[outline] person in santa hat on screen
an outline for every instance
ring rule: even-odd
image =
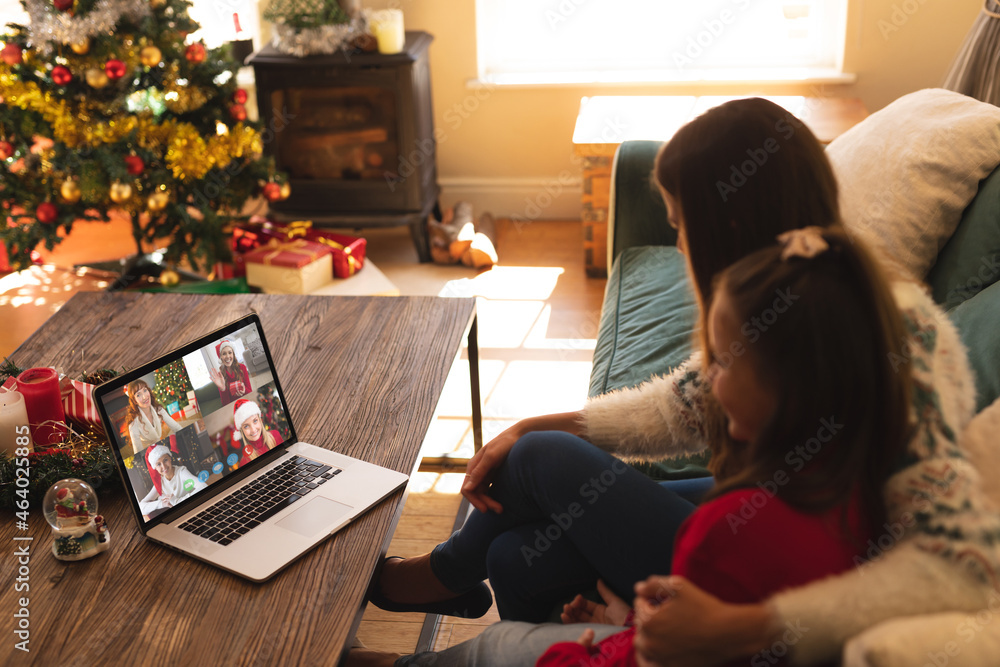
[[[149,473],[153,483],[153,489],[138,503],[143,514],[149,516],[154,512],[175,506],[197,491],[204,489],[207,485],[184,466],[174,466],[171,450],[163,444],[157,444],[147,450],[145,455]]]
[[[230,403],[238,398],[247,394],[252,390],[247,367],[237,359],[236,350],[232,340],[224,339],[216,346],[216,352],[221,363],[220,368],[211,367],[209,371],[211,378],[218,388],[223,405]]]
[[[258,457],[282,442],[282,438],[278,431],[265,429],[261,416],[261,411],[257,403],[248,399],[240,399],[235,403],[234,416],[234,422],[241,447],[240,452],[241,458],[237,466],[241,466]]]

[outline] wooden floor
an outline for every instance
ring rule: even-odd
[[[407,229],[364,230],[370,258],[405,295],[477,296],[479,312],[480,367],[485,441],[522,417],[578,409],[585,400],[605,281],[587,278],[583,270],[582,231],[580,222],[537,222],[521,225],[502,220],[497,223],[499,266],[481,273],[465,267],[418,264]],[[76,274],[71,268],[74,263],[112,259],[135,252],[127,226],[115,222],[78,225],[69,239],[53,252],[43,253],[48,265],[0,277],[0,355],[7,356],[76,291],[103,289],[106,280]],[[409,496],[389,553],[404,556],[422,554],[449,536],[460,501],[461,473],[419,473],[411,480]],[[472,452],[471,413],[467,362],[457,358],[423,448],[423,456],[470,456]],[[407,653],[415,648],[423,621],[422,614],[388,614],[368,605],[357,637],[369,648]],[[485,625],[498,620],[495,608],[481,620],[443,619],[434,647],[441,649],[477,635]]]

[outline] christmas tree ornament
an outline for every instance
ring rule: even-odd
[[[72,74],[68,68],[61,65],[56,65],[52,71],[52,79],[55,84],[61,86],[68,85],[72,80]]]
[[[84,39],[70,43],[70,47],[73,52],[78,55],[85,55],[90,51],[91,42],[89,37],[85,37]]]
[[[53,5],[57,10],[62,11],[67,11],[73,8],[74,0],[53,0]]]
[[[147,67],[157,67],[162,61],[162,52],[157,46],[146,46],[140,52],[140,62]]]
[[[232,119],[241,122],[246,120],[247,116],[247,112],[245,107],[241,104],[234,104],[229,108],[229,112]]]
[[[123,77],[126,72],[126,67],[125,63],[117,59],[109,59],[105,65],[105,72],[109,80],[117,80]]]
[[[236,104],[242,105],[246,103],[248,96],[246,89],[237,89],[232,96],[232,101]]]
[[[197,64],[203,62],[206,56],[206,48],[200,43],[195,43],[188,46],[185,51],[185,57],[190,63]]]
[[[50,224],[56,220],[58,216],[58,210],[56,206],[49,202],[43,202],[37,206],[35,216],[38,221],[43,224]]]
[[[103,516],[98,513],[98,502],[96,494],[90,484],[80,479],[69,478],[58,481],[49,488],[42,503],[43,513],[52,530],[53,536],[52,552],[55,558],[66,561],[83,560],[109,549],[111,536]]]
[[[280,200],[285,200],[289,198],[291,194],[291,188],[289,183],[285,182],[280,187],[279,193],[280,195]]]
[[[63,200],[68,203],[74,204],[80,200],[81,196],[81,190],[77,182],[73,179],[65,180],[60,187],[60,194]]]
[[[280,187],[277,183],[269,182],[263,187],[263,195],[268,201],[273,202],[280,200],[281,196]]]
[[[180,283],[180,277],[178,273],[171,269],[165,269],[160,273],[159,280],[160,284],[165,287],[173,287]]]
[[[158,191],[150,195],[147,200],[147,207],[151,212],[156,213],[163,211],[169,203],[169,196],[166,192]]]
[[[132,195],[132,187],[128,184],[117,181],[112,184],[109,190],[109,195],[112,201],[119,204],[128,201]]]
[[[167,4],[167,0],[150,0],[150,6],[154,9],[158,9]]]
[[[11,42],[5,46],[0,52],[0,57],[6,65],[13,66],[23,63],[23,52],[20,46]]]
[[[143,161],[139,156],[133,155],[125,156],[124,161],[126,165],[127,173],[134,176],[140,175],[145,170],[145,165]]]
[[[109,81],[108,77],[102,69],[92,68],[85,71],[85,79],[88,85],[93,88],[99,90],[104,88],[108,85]]]
[[[10,142],[6,141],[0,141],[0,160],[6,160],[14,155],[14,146]]]

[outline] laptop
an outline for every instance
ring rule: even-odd
[[[131,506],[141,532],[146,538],[253,581],[264,581],[407,483],[407,475],[299,441],[258,316],[250,314],[95,388],[94,396]]]

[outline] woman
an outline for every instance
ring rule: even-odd
[[[206,488],[206,484],[193,474],[184,466],[174,466],[171,452],[165,445],[156,445],[148,450],[146,455],[147,465],[154,487],[139,503],[142,514],[149,516],[159,510],[167,509],[177,505],[194,493]]]
[[[898,353],[913,360],[915,430],[888,486],[888,523],[883,529],[898,545],[874,555],[861,569],[776,595],[765,604],[725,605],[688,584],[643,627],[636,640],[641,653],[666,664],[705,664],[747,655],[770,645],[776,630],[795,620],[811,628],[791,649],[796,662],[835,657],[845,639],[882,620],[900,615],[951,609],[975,610],[985,604],[1000,565],[1000,518],[984,509],[976,475],[955,442],[972,415],[973,384],[957,332],[918,284],[895,279],[891,290],[910,334]],[[709,303],[715,273],[768,243],[781,232],[810,223],[826,226],[839,224],[836,183],[824,152],[809,130],[772,103],[757,99],[736,101],[714,108],[680,130],[659,153],[654,175],[664,194],[671,224],[679,229],[678,248],[685,253],[698,304]],[[586,452],[582,444],[566,446],[578,436],[609,452],[641,459],[697,453],[723,424],[696,355],[669,374],[638,387],[591,399],[582,411],[520,421],[485,446],[470,463],[463,493],[478,510],[469,522],[503,511],[504,487],[516,481],[529,495],[555,483],[579,462],[569,452]],[[516,609],[541,609],[552,603],[553,582],[614,577],[621,564],[601,562],[606,536],[592,542],[570,530],[531,563],[518,552],[538,529],[544,531],[557,522],[541,517],[538,522],[496,537],[488,549],[486,568],[499,602],[510,597]],[[385,563],[379,584],[384,598],[415,607],[421,602],[456,599],[453,561],[443,568],[428,556]],[[513,627],[504,624],[474,642],[503,662],[509,650],[531,652],[560,638],[545,635],[544,626]],[[769,154],[765,163],[740,187],[729,184],[732,169],[761,147]],[[646,500],[632,498],[632,504],[602,509],[608,527]],[[641,599],[652,595],[678,580],[653,579],[635,590]],[[679,517],[654,508],[658,523],[667,532]],[[913,596],[914,588],[946,582],[935,596]],[[611,585],[616,594],[630,600],[634,591]],[[589,511],[575,523],[582,525],[599,512]],[[644,537],[631,554],[648,549]],[[707,312],[701,307],[702,333]]]
[[[210,368],[210,375],[219,390],[223,406],[251,392],[251,384],[247,367],[242,363],[237,361],[235,349],[233,342],[227,339],[220,342],[215,348],[220,361],[220,369]]]
[[[236,403],[234,409],[234,424],[236,429],[240,458],[237,466],[242,466],[268,451],[281,443],[282,439],[277,430],[265,430],[261,417],[261,411],[257,403],[248,399],[239,399]]]
[[[165,423],[172,434],[182,429],[181,425],[172,418],[152,394],[149,385],[143,380],[139,379],[128,384],[126,392],[128,396],[128,407],[125,415],[134,456],[163,439],[162,427]]]

